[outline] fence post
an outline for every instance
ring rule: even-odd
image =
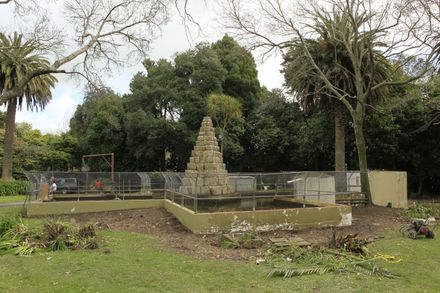
[[[28,193],[29,203],[31,203],[31,198],[32,194],[31,183],[29,179],[30,178],[26,178],[28,179]],[[26,203],[26,200],[25,201]]]
[[[80,179],[79,181],[80,177],[81,176],[78,176],[77,183],[77,201],[79,201],[80,193]]]
[[[118,172],[118,190],[120,196],[121,193],[121,172]],[[125,200],[125,188],[124,183],[125,185],[125,180],[123,177],[122,181],[123,179],[122,186],[122,199]]]
[[[321,192],[321,178],[322,174],[320,171],[318,179],[318,202],[321,202],[320,196]]]
[[[194,204],[194,213],[197,213],[198,205],[198,198],[196,197],[194,198],[193,196]]]
[[[303,208],[307,207],[306,206],[306,196],[307,186],[306,188],[308,174],[306,171],[304,180],[303,193]]]
[[[253,211],[257,210],[256,209],[256,190],[257,189],[253,188]]]
[[[292,180],[292,195],[288,197],[291,199],[293,199],[295,196],[295,191],[294,187],[295,183],[293,174],[289,173],[287,174],[291,174],[287,176],[286,183],[286,190],[288,193],[288,183],[289,185],[288,181]],[[289,180],[287,179],[292,178]]]

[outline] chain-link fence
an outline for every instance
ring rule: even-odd
[[[108,172],[104,173],[94,172],[29,172],[25,173],[30,183],[30,194],[35,198],[61,200],[121,199],[125,200],[132,199],[165,198],[197,212],[232,210],[251,210],[293,207],[306,207],[312,202],[332,203],[339,202],[349,202],[354,199],[363,200],[360,184],[360,172],[352,171],[348,172],[292,172],[270,173],[241,173],[219,174],[164,172]],[[55,182],[56,191],[52,187]]]

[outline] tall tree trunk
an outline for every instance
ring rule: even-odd
[[[336,105],[334,114],[335,116],[335,171],[346,171],[345,164],[345,132],[344,113],[342,108]]]
[[[159,159],[159,163],[160,167],[159,167],[161,171],[166,171],[166,149],[165,145],[162,145],[161,154]]]
[[[354,124],[354,128],[356,144],[358,155],[359,168],[361,173],[360,175],[361,181],[361,186],[362,192],[364,192],[369,205],[373,205],[372,200],[370,186],[369,181],[367,161],[366,146],[363,131],[363,118],[357,117],[353,118]]]
[[[419,176],[418,189],[417,193],[417,197],[421,197],[422,195],[423,189],[423,185],[425,178],[425,176]]]
[[[223,157],[224,150],[224,146],[225,134],[225,127],[223,127],[222,129],[221,127],[220,133],[221,137],[220,142],[220,151]]]
[[[344,113],[342,105],[335,105],[334,111],[335,125],[335,172],[336,170],[335,177],[335,192],[347,192],[346,173],[343,171],[346,171],[345,164],[345,132]]]
[[[14,147],[15,123],[17,100],[13,99],[8,102],[6,118],[5,132],[4,143],[4,152],[2,170],[2,180],[11,180],[12,178],[13,157]]]

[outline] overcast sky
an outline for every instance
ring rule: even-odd
[[[203,29],[203,36],[194,36],[194,40],[189,41],[185,33],[184,26],[181,19],[175,14],[167,25],[163,28],[161,36],[153,42],[153,47],[150,53],[150,57],[154,60],[162,58],[171,59],[175,53],[184,51],[191,48],[197,43],[202,41],[209,42],[213,42],[221,38],[224,34],[217,23],[214,19],[216,18],[215,7],[210,5],[206,6],[203,0],[192,0],[189,8],[194,16],[199,22]],[[59,133],[69,130],[69,121],[75,111],[77,105],[82,102],[84,85],[86,83],[68,79],[66,76],[58,75],[59,81],[53,91],[53,96],[52,100],[42,112],[28,112],[25,110],[17,113],[16,121],[19,122],[25,121],[31,123],[33,127],[39,129],[44,133]],[[260,83],[270,89],[282,87],[283,78],[280,72],[280,68],[281,56],[275,56],[262,63],[256,54],[254,53],[258,68]],[[136,64],[126,68],[120,68],[114,71],[112,77],[104,77],[104,82],[115,91],[121,94],[129,92],[129,84],[134,74],[143,70],[142,64]],[[17,26],[10,9],[1,8],[0,13],[0,26],[9,28]],[[62,17],[60,12],[54,11],[54,18]]]

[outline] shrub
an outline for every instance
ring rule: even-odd
[[[3,196],[9,196],[16,195],[27,194],[29,189],[28,181],[20,180],[17,180],[13,181],[0,181],[0,197]]]
[[[94,237],[96,236],[96,228],[94,224],[88,224],[79,228],[78,232],[78,236],[81,238],[85,238]]]
[[[15,228],[21,224],[23,223],[19,214],[11,214],[13,215],[9,215],[0,217],[0,237],[1,237],[9,231]]]

